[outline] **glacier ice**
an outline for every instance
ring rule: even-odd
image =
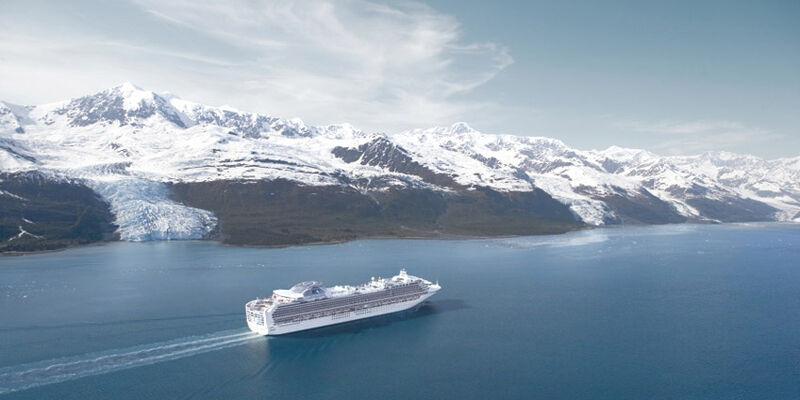
[[[119,232],[122,240],[133,241],[191,239],[203,239],[216,227],[217,218],[210,211],[189,207],[169,199],[167,184],[135,177],[123,177],[118,179],[87,180],[86,184],[108,201],[116,218],[115,222],[119,227]]]

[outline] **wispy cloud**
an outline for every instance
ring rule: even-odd
[[[507,48],[497,43],[465,41],[459,20],[423,4],[403,1],[388,4],[366,0],[324,1],[301,1],[235,0],[224,2],[134,0],[131,4],[139,13],[130,16],[131,22],[145,28],[114,27],[102,32],[74,28],[56,37],[40,32],[16,33],[0,28],[4,41],[0,45],[0,52],[14,59],[0,68],[0,75],[21,74],[34,81],[32,74],[40,75],[52,88],[69,86],[67,92],[76,93],[78,86],[98,88],[126,79],[155,90],[170,90],[191,99],[235,105],[239,108],[288,117],[299,116],[316,123],[351,122],[366,130],[395,130],[448,123],[467,118],[471,110],[485,105],[461,100],[462,95],[482,86],[514,62]],[[5,93],[23,90],[12,83],[0,84]],[[48,90],[43,82],[40,91]]]
[[[780,139],[783,135],[764,129],[747,125],[738,121],[712,120],[679,121],[673,120],[649,121],[625,120],[618,121],[615,125],[622,130],[641,135],[648,135],[650,140],[657,143],[651,148],[655,151],[668,155],[684,155],[716,150],[737,150],[749,145],[760,144],[772,140]]]
[[[699,121],[660,121],[654,122],[628,121],[618,124],[621,126],[626,127],[638,132],[676,135],[699,134],[723,130],[736,130],[745,129],[744,125],[738,122],[732,121],[709,121],[701,120]]]

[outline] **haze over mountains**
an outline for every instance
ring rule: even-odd
[[[190,102],[168,94],[158,94],[127,83],[100,92],[63,102],[24,107],[0,101],[0,249],[15,250],[50,248],[105,239],[142,240],[216,238],[232,243],[278,245],[350,239],[371,236],[409,236],[490,235],[550,233],[606,224],[759,221],[800,221],[800,157],[772,160],[718,151],[694,156],[664,157],[642,150],[613,147],[600,151],[577,151],[557,139],[484,134],[463,123],[391,134],[363,132],[349,125],[309,126],[296,119],[290,120]]]

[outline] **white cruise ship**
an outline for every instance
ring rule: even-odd
[[[326,288],[321,282],[313,281],[300,283],[287,290],[281,289],[273,291],[273,295],[268,298],[252,300],[246,304],[246,317],[249,328],[254,332],[264,335],[278,335],[331,325],[406,310],[418,305],[441,289],[438,283],[432,283],[424,279],[410,275],[403,268],[398,275],[388,279],[373,278],[367,283],[357,286],[337,286]]]

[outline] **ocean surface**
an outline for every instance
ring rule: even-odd
[[[17,399],[235,399],[481,399],[800,398],[800,225],[749,224],[745,225],[685,225],[599,229],[552,236],[465,240],[368,240],[332,245],[272,249],[229,247],[210,242],[117,243],[34,255],[0,257],[0,398]],[[356,284],[375,276],[393,276],[402,266],[415,275],[439,281],[443,289],[419,310],[279,337],[258,337],[245,328],[244,302],[304,280]]]

